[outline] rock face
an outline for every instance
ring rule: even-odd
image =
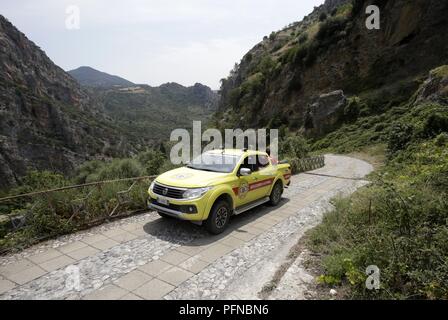
[[[347,104],[347,100],[342,90],[338,90],[330,93],[323,94],[318,97],[316,102],[311,105],[308,116],[311,117],[307,120],[311,122],[311,126],[306,129],[313,133],[316,135],[322,135],[329,132],[333,130],[335,126],[343,115],[344,108]]]
[[[90,157],[105,154],[126,154],[132,150],[132,146],[123,144],[125,137],[103,118],[99,110],[95,109],[89,97],[74,79],[51,61],[42,50],[30,41],[5,18],[0,15],[0,188],[14,184],[26,172],[27,168],[49,169],[68,173],[74,165]]]
[[[12,25],[7,19],[0,15],[0,189],[16,184],[29,169],[47,170],[70,173],[75,166],[86,160],[116,157],[126,157],[166,139],[173,128],[182,128],[191,126],[192,120],[206,120],[217,107],[218,94],[207,87],[197,83],[191,87],[186,87],[173,83],[166,84],[159,87],[138,86],[124,79],[101,72],[88,67],[82,67],[72,71],[73,77],[57,66],[47,57],[45,53]]]
[[[221,93],[217,122],[229,127],[251,128],[285,125],[294,130],[304,129],[310,105],[314,103],[315,97],[341,89],[347,97],[377,94],[378,100],[385,100],[389,97],[406,96],[406,102],[420,85],[414,80],[423,78],[432,69],[448,63],[448,2],[444,0],[387,0],[375,1],[381,11],[381,21],[380,30],[367,30],[365,8],[372,2],[364,0],[349,1],[328,1],[302,20],[291,24],[287,27],[266,37],[243,57],[241,61],[231,72],[229,77],[222,80]],[[388,100],[384,102],[378,109],[387,108]]]
[[[83,86],[100,87],[125,86],[133,86],[134,83],[120,77],[113,75],[108,74],[104,72],[99,71],[87,66],[83,66],[76,69],[67,72],[74,78]]]

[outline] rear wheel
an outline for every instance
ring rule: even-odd
[[[283,185],[281,181],[278,181],[274,186],[271,192],[270,199],[270,205],[275,206],[277,206],[279,203],[281,199],[283,191]]]
[[[207,231],[213,234],[220,234],[226,229],[229,222],[231,212],[229,204],[225,200],[221,200],[214,204],[211,210],[208,218],[205,222],[205,227]]]

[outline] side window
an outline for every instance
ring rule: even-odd
[[[261,155],[259,156],[258,157],[258,164],[260,169],[264,168],[269,166],[269,160],[267,156]]]
[[[240,166],[240,170],[242,168],[247,168],[254,172],[258,171],[259,168],[256,160],[256,156],[249,156],[245,158],[243,162]]]

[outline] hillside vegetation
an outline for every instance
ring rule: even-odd
[[[431,72],[430,77],[409,103],[391,108],[381,119],[377,117],[365,117],[351,125],[342,128],[315,142],[314,148],[345,152],[355,150],[378,143],[386,144],[386,164],[370,177],[372,183],[347,199],[335,200],[335,210],[326,215],[322,224],[310,232],[309,246],[316,252],[322,255],[325,273],[319,280],[331,286],[347,285],[351,288],[350,296],[358,298],[426,298],[431,299],[448,298],[448,106],[448,72],[448,66],[444,66]],[[366,277],[365,270],[368,265],[377,265],[381,273],[381,290],[367,290],[365,284]],[[423,99],[431,97],[430,101]]]
[[[171,131],[177,128],[190,129],[194,121],[203,121],[205,125],[216,110],[218,95],[208,87],[198,83],[191,87],[187,87],[174,83],[169,83],[156,87],[145,85],[116,88],[90,88],[89,92],[101,107],[104,113],[113,123],[121,128],[129,137],[133,137],[138,141],[144,140],[146,144],[140,147],[145,148],[149,146],[157,146],[162,142],[169,139]]]
[[[257,127],[279,128],[282,139],[292,136],[304,135],[312,153],[349,153],[370,152],[372,156],[384,159],[384,163],[369,177],[371,183],[347,199],[335,199],[335,209],[324,217],[323,223],[309,233],[308,245],[321,259],[323,273],[319,278],[321,285],[347,289],[345,298],[416,298],[433,299],[448,298],[448,92],[448,24],[446,18],[448,2],[440,0],[420,1],[388,0],[374,1],[381,9],[381,30],[368,30],[365,26],[365,8],[369,1],[355,0],[351,1],[327,1],[304,19],[268,36],[244,56],[231,72],[228,78],[222,80],[220,105],[214,121],[219,128],[236,127]],[[380,290],[366,290],[366,267],[374,264],[380,268]]]

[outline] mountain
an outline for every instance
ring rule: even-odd
[[[212,114],[216,111],[219,95],[207,86],[197,83],[193,86],[187,87],[174,82],[166,83],[156,87],[134,84],[122,78],[98,71],[89,67],[82,67],[68,72],[76,79],[95,102],[96,107],[116,125],[126,132],[130,138],[143,141],[143,145],[149,145],[158,144],[169,138],[171,131],[175,128],[181,128],[190,129],[194,120],[207,122]]]
[[[287,27],[266,37],[245,55],[231,72],[228,78],[222,80],[219,111],[215,117],[215,125],[246,128],[255,127],[288,128],[293,131],[300,131],[311,137],[317,138],[326,135],[344,124],[355,121],[358,117],[380,115],[393,106],[408,100],[417,89],[430,70],[448,63],[448,2],[441,0],[380,0],[373,2],[379,7],[381,15],[381,25],[379,30],[369,30],[366,26],[366,7],[372,2],[362,0],[346,1],[328,0],[301,21],[292,23]]]
[[[69,74],[77,80],[80,84],[84,86],[97,87],[128,86],[133,86],[134,84],[127,80],[120,77],[103,72],[97,70],[87,66],[83,66],[76,69],[68,71]]]
[[[172,130],[176,128],[190,129],[194,120],[207,122],[217,108],[218,94],[208,87],[198,83],[190,87],[186,87],[176,83],[169,83],[156,87],[145,85],[139,85],[123,88],[89,88],[90,95],[96,100],[96,104],[100,106],[105,114],[117,125],[133,137],[143,139],[150,145],[152,140],[159,143],[168,139]]]

